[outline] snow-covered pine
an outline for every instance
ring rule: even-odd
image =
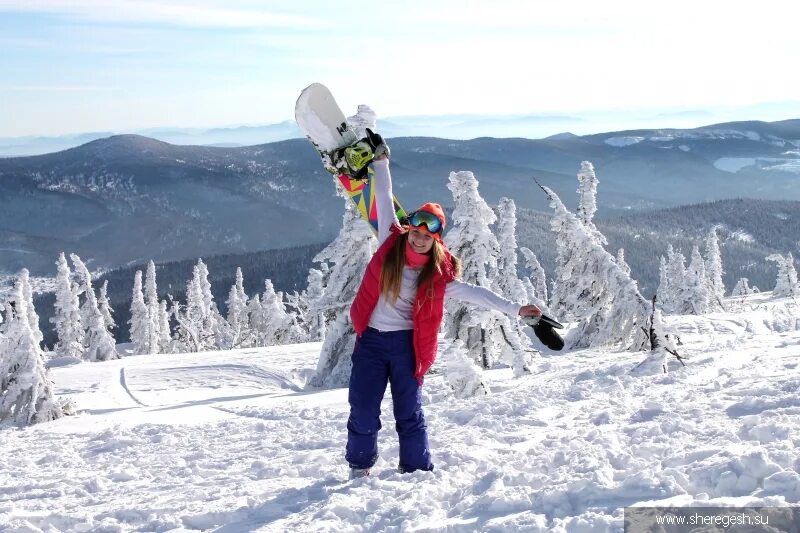
[[[451,342],[442,355],[443,371],[445,380],[457,398],[464,398],[487,395],[490,391],[488,385],[484,380],[483,371],[469,356],[462,340],[456,339]]]
[[[683,302],[684,303],[686,296],[686,280],[687,274],[686,259],[683,253],[674,250],[670,243],[667,250],[666,269],[667,289],[663,290],[659,289],[658,296],[662,311],[668,314],[685,314]]]
[[[108,330],[102,313],[99,308],[98,302],[91,283],[91,276],[86,266],[77,254],[70,255],[78,279],[81,286],[79,290],[85,296],[85,301],[82,307],[82,318],[85,329],[84,342],[84,359],[88,361],[105,361],[119,358],[114,338]]]
[[[680,299],[679,310],[681,314],[691,314],[700,315],[709,312],[710,308],[709,304],[710,300],[709,287],[706,276],[705,269],[705,263],[699,251],[699,248],[695,245],[692,250],[691,259],[684,278],[683,283],[680,287]]]
[[[556,244],[557,252],[556,267],[553,280],[550,306],[555,314],[564,320],[578,320],[593,312],[594,303],[600,296],[601,287],[586,282],[585,277],[593,274],[586,270],[585,250],[577,248],[570,239],[569,232],[555,226],[554,220],[561,220],[560,216],[551,220],[551,227],[556,234]],[[592,165],[588,161],[584,161],[578,174],[579,184],[579,215],[574,215],[577,222],[585,226],[585,232],[599,247],[607,244],[605,237],[599,232],[592,221],[596,206],[597,179]]]
[[[250,347],[255,346],[256,340],[256,336],[255,332],[266,327],[261,324],[261,319],[263,315],[261,304],[261,295],[257,293],[248,299],[246,308],[247,318],[247,329],[249,333],[248,337],[243,340],[243,347]]]
[[[593,218],[597,210],[597,188],[599,181],[597,177],[592,163],[588,161],[582,161],[580,170],[577,174],[579,185],[577,191],[579,198],[577,210],[576,214],[579,220],[584,224],[592,231],[597,233],[596,237],[602,245],[606,245],[608,240],[597,229],[593,221]]]
[[[358,108],[356,115],[351,116],[346,119],[348,123],[359,139],[366,137],[366,129],[369,128],[374,131],[376,130],[377,118],[376,112],[368,105],[360,104]]]
[[[254,330],[257,346],[272,346],[299,342],[302,337],[302,333],[293,315],[286,312],[282,299],[282,294],[275,291],[271,279],[266,279],[265,288],[261,298],[261,311],[262,315],[258,323],[260,327]]]
[[[625,260],[624,253],[624,248],[619,248],[616,258],[617,263],[624,272],[629,275],[631,274],[631,269]]]
[[[778,269],[778,273],[776,281],[776,285],[772,294],[776,297],[796,296],[800,295],[800,287],[798,284],[798,276],[791,251],[786,256],[777,253],[766,257],[767,261],[776,262]]]
[[[106,328],[110,333],[116,328],[116,324],[113,318],[113,309],[110,304],[107,294],[108,284],[108,280],[105,280],[99,290],[98,301],[98,306],[103,317]]]
[[[673,297],[673,289],[670,284],[669,269],[669,264],[667,259],[662,255],[659,262],[659,284],[656,292],[658,305],[666,312],[670,313],[674,310]],[[672,251],[672,246],[669,244],[668,251],[668,256]]]
[[[57,270],[55,294],[54,315],[49,321],[54,324],[58,339],[54,351],[57,356],[81,358],[84,350],[84,330],[81,320],[79,301],[71,280],[71,273],[63,251],[56,262]]]
[[[234,285],[230,289],[228,298],[226,302],[228,312],[227,316],[228,336],[226,343],[229,347],[225,349],[229,349],[243,347],[250,335],[247,309],[248,297],[244,290],[243,281],[243,274],[241,268],[237,266],[235,281]]]
[[[516,208],[514,201],[504,197],[498,203],[497,211],[498,215],[497,232],[498,249],[497,266],[492,288],[499,294],[512,301],[523,304],[529,301],[527,291],[523,282],[519,279],[517,271]],[[517,319],[495,312],[486,328],[496,336],[496,343],[500,345],[502,354],[512,367],[515,376],[520,376],[531,371],[531,358],[534,351],[529,338],[523,330],[524,325]]]
[[[528,293],[528,301],[534,303],[542,309],[546,308],[548,300],[548,292],[545,272],[534,252],[526,247],[520,247],[519,250],[522,254],[525,261],[525,265],[530,272],[530,278],[522,279]]]
[[[28,270],[24,268],[20,271],[19,277],[23,292],[23,297],[26,303],[27,317],[35,341],[37,345],[42,345],[43,337],[39,324],[39,317],[34,307],[32,287],[30,283],[30,275]]]
[[[159,307],[158,315],[159,329],[159,339],[160,353],[171,353],[173,342],[170,324],[170,313],[168,310],[168,305],[167,300],[161,300]]]
[[[471,284],[491,288],[496,274],[499,245],[495,236],[488,226],[497,220],[494,212],[480,195],[478,189],[478,181],[471,171],[450,172],[448,187],[452,192],[454,201],[454,209],[451,217],[452,223],[444,239],[453,256],[459,257],[462,263],[462,279]],[[453,299],[446,301],[443,330],[446,337],[463,340],[470,357],[483,368],[491,368],[500,352],[501,347],[491,335],[487,335],[486,325],[491,319],[492,311]]]
[[[307,280],[307,287],[305,291],[305,297],[308,303],[308,309],[306,315],[305,329],[310,342],[323,341],[326,333],[326,326],[328,323],[326,316],[332,314],[328,311],[324,310],[321,306],[325,296],[325,285],[329,270],[327,263],[322,263],[319,269],[310,268]]]
[[[369,226],[360,216],[349,199],[346,199],[342,227],[337,237],[324,249],[315,256],[314,262],[331,265],[327,273],[327,281],[322,295],[315,307],[318,311],[330,313],[330,321],[327,326],[316,371],[309,384],[315,387],[341,387],[347,385],[352,367],[351,357],[355,342],[355,333],[349,315],[349,309],[359,287],[366,267],[376,248],[377,242]]]
[[[567,309],[586,309],[577,326],[570,332],[565,340],[568,346],[575,348],[610,346],[639,351],[649,345],[649,336],[646,330],[650,320],[649,303],[639,292],[637,283],[618,265],[614,257],[604,249],[596,234],[567,209],[552,190],[542,187],[555,211],[551,226],[561,247],[571,246],[574,251],[568,258],[576,264],[565,267],[560,265],[562,272],[575,272],[574,276],[566,278],[571,284],[570,290],[562,293],[571,297],[562,302]],[[589,298],[589,301],[575,302],[574,298]]]
[[[707,281],[709,288],[709,305],[711,310],[724,310],[723,301],[725,294],[725,289],[723,279],[724,271],[718,237],[716,231],[716,227],[712,227],[706,239],[705,244],[706,257],[705,260],[705,272]]]
[[[732,296],[745,296],[753,294],[753,290],[749,286],[749,279],[742,276],[737,282],[731,293]]]
[[[176,338],[179,348],[188,352],[199,352],[214,349],[216,345],[215,335],[220,318],[212,296],[208,279],[208,270],[200,258],[193,269],[193,277],[187,282],[186,297],[186,305],[182,310],[179,305],[175,317],[178,324]]]
[[[133,353],[138,355],[151,353],[149,344],[150,338],[150,323],[148,309],[144,299],[142,288],[142,270],[137,270],[135,274],[134,286],[132,290],[132,294],[129,324],[129,333],[130,339],[133,349]]]
[[[43,355],[40,344],[30,326],[28,303],[25,294],[31,290],[28,277],[20,276],[16,281],[10,300],[14,304],[8,306],[4,334],[0,339],[0,423],[12,424],[22,426],[59,419],[63,414],[62,408],[53,398],[52,384],[44,364]]]
[[[148,353],[161,353],[161,339],[159,314],[160,312],[160,303],[158,299],[155,263],[151,259],[148,264],[144,282],[144,301],[147,308],[148,322]]]

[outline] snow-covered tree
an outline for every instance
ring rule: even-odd
[[[0,340],[0,421],[21,426],[53,420],[63,415],[63,409],[53,398],[52,385],[45,367],[41,347],[30,325],[31,312],[28,308],[28,300],[25,295],[30,291],[28,276],[20,276],[16,282],[11,297],[13,303],[7,311],[4,333]]]
[[[624,252],[624,248],[619,248],[616,258],[617,263],[624,272],[629,275],[631,274],[631,269],[625,260]]]
[[[514,201],[504,197],[499,200],[497,210],[497,240],[498,244],[497,265],[493,286],[495,290],[505,297],[514,301],[523,303],[527,301],[527,291],[518,276],[517,267],[516,210]]]
[[[671,312],[673,306],[671,301],[672,295],[672,288],[670,285],[670,279],[668,274],[669,270],[669,264],[667,260],[664,256],[661,255],[659,265],[659,284],[656,291],[657,301],[662,309],[667,310]]]
[[[559,255],[574,263],[569,265],[558,265],[562,273],[573,273],[565,281],[569,281],[571,290],[561,293],[569,297],[561,301],[565,309],[581,309],[578,326],[571,331],[566,340],[568,346],[581,348],[586,347],[612,346],[637,350],[649,345],[649,338],[643,327],[650,323],[649,303],[640,294],[636,283],[618,264],[614,257],[606,251],[594,232],[573,214],[569,212],[554,192],[546,187],[541,187],[546,193],[555,212],[551,224],[560,248],[572,247],[573,252],[567,256]]]
[[[557,228],[550,222],[556,234],[557,257],[555,274],[552,281],[551,304],[552,310],[561,317],[568,320],[577,320],[590,313],[594,303],[599,297],[603,287],[587,282],[586,277],[593,274],[586,269],[586,249],[577,248],[570,240],[569,231],[565,232],[563,228]],[[584,232],[598,245],[602,247],[607,244],[606,238],[599,232],[592,221],[596,208],[596,193],[598,180],[595,175],[593,166],[588,161],[584,161],[578,174],[579,184],[579,209],[576,220],[586,228]],[[555,219],[565,221],[560,216]]]
[[[54,316],[49,320],[54,324],[58,339],[54,350],[57,356],[65,356],[81,358],[84,350],[84,328],[82,322],[78,296],[71,280],[71,273],[63,251],[56,262],[57,272],[55,293]]]
[[[709,312],[710,308],[709,301],[710,303],[709,285],[707,281],[705,269],[705,263],[696,245],[692,250],[691,259],[684,278],[683,283],[680,287],[680,299],[679,310],[681,314],[692,314],[699,315]]]
[[[578,194],[579,198],[576,216],[592,232],[596,234],[595,236],[602,245],[608,244],[605,237],[599,232],[593,222],[593,218],[597,210],[597,188],[599,181],[596,176],[594,168],[592,163],[588,161],[582,161],[580,170],[577,175],[579,183]]]
[[[517,276],[516,207],[514,201],[507,198],[501,198],[498,204],[497,238],[498,244],[497,268],[492,288],[499,294],[512,301],[525,304],[529,302],[528,293],[522,280]],[[487,326],[487,330],[493,333],[505,359],[510,363],[516,377],[531,371],[531,358],[534,351],[529,338],[523,330],[524,325],[518,320],[495,312]]]
[[[171,353],[173,341],[172,338],[170,324],[170,314],[168,311],[168,305],[167,300],[162,300],[159,305],[158,313],[159,335],[159,343],[160,353]]]
[[[244,347],[250,335],[247,308],[248,298],[245,292],[243,284],[243,276],[241,268],[237,266],[235,282],[231,288],[226,302],[228,310],[227,319],[227,336],[224,344],[228,346],[222,348],[225,349]]]
[[[257,346],[270,346],[294,343],[301,339],[302,333],[294,316],[286,312],[282,299],[282,294],[275,291],[271,280],[267,279],[265,283],[265,290],[261,298],[260,312],[261,316],[257,322],[258,327],[253,329]]]
[[[481,396],[489,394],[490,390],[483,378],[483,371],[469,356],[462,341],[457,339],[452,341],[442,355],[444,379],[457,398],[465,398],[475,396]]]
[[[520,247],[520,251],[525,261],[525,265],[530,272],[530,278],[523,279],[528,295],[528,301],[531,302],[544,309],[548,301],[548,292],[545,272],[534,252],[526,247]]]
[[[785,256],[776,253],[771,255],[766,258],[767,261],[775,262],[778,268],[778,273],[775,287],[772,294],[777,297],[792,297],[800,295],[800,286],[798,286],[798,277],[791,252]]]
[[[211,293],[207,267],[202,260],[199,260],[193,269],[193,278],[187,282],[185,309],[179,307],[175,317],[178,323],[177,340],[182,349],[192,353],[214,349],[216,345],[216,336],[221,318],[218,312]]]
[[[724,273],[719,242],[716,231],[716,226],[710,230],[705,243],[706,256],[705,261],[705,271],[708,287],[709,285],[709,304],[711,309],[716,310],[723,310],[723,300],[725,293],[723,278]]]
[[[84,358],[88,361],[104,361],[119,358],[116,348],[115,340],[106,327],[105,319],[99,307],[91,282],[91,276],[86,266],[76,254],[70,254],[78,278],[81,285],[80,291],[84,295],[85,301],[82,307],[82,319],[85,327],[84,346]]]
[[[749,282],[748,278],[742,277],[737,282],[731,294],[733,296],[746,296],[752,294],[753,290],[749,286]]]
[[[144,301],[147,308],[148,322],[148,353],[161,353],[161,348],[160,343],[162,336],[160,330],[161,321],[159,316],[160,312],[160,303],[158,299],[155,263],[152,260],[148,262],[144,285]]]
[[[366,137],[366,129],[376,130],[377,116],[376,112],[368,105],[360,104],[357,109],[357,114],[349,117],[347,117],[347,121],[359,139]]]
[[[360,284],[365,269],[377,246],[377,242],[369,226],[360,216],[348,198],[345,202],[345,210],[342,227],[336,239],[314,257],[314,262],[332,265],[328,272],[324,293],[315,306],[316,311],[329,313],[330,317],[315,374],[310,381],[310,386],[321,387],[339,387],[347,385],[352,367],[351,357],[355,342],[355,333],[349,315],[349,309]]]
[[[660,270],[660,284],[657,291],[657,300],[658,304],[664,313],[672,314],[677,313],[684,313],[683,304],[685,297],[685,283],[686,273],[685,256],[680,252],[676,252],[669,243],[667,250],[667,257],[664,261],[663,266]]]
[[[113,309],[110,304],[107,294],[108,284],[108,280],[105,280],[99,291],[98,299],[98,306],[103,317],[106,328],[110,333],[116,328],[116,324],[113,318]]]
[[[475,285],[491,288],[496,275],[499,243],[488,226],[496,221],[496,215],[478,192],[478,181],[471,171],[450,172],[448,187],[453,193],[454,204],[450,229],[445,237],[445,242],[453,254],[462,260],[462,280]],[[470,304],[452,299],[446,302],[446,311],[443,323],[445,337],[462,340],[470,357],[483,368],[490,368],[499,354],[501,347],[496,338],[487,334],[487,325],[495,312]]]
[[[30,328],[33,334],[35,343],[40,346],[43,340],[43,335],[39,326],[39,317],[34,307],[32,285],[31,287],[29,271],[23,267],[19,275],[20,281],[23,291],[23,296],[26,303],[27,317]]]
[[[320,269],[309,269],[309,273],[307,279],[307,287],[305,291],[305,298],[307,302],[308,308],[306,312],[304,325],[310,342],[319,341],[324,341],[327,321],[325,311],[319,307],[325,296],[325,286],[326,274],[328,271],[327,264],[323,263]]]
[[[129,331],[130,341],[133,346],[133,354],[146,354],[153,353],[150,349],[150,333],[151,329],[150,320],[142,289],[142,270],[137,270],[135,274],[135,279],[132,294],[129,325],[130,325]]]

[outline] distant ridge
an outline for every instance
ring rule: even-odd
[[[109,269],[145,260],[170,261],[220,254],[235,254],[329,241],[339,230],[343,205],[307,140],[298,139],[241,147],[180,146],[140,135],[129,134],[98,139],[64,151],[38,156],[0,159],[0,273],[12,273],[25,266],[35,275],[51,273],[53,260],[60,251],[73,251],[92,261],[91,269]],[[643,211],[730,198],[800,201],[800,119],[773,123],[755,121],[723,124],[683,130],[639,130],[582,136],[566,133],[539,140],[485,137],[468,140],[416,137],[390,138],[395,192],[406,206],[434,200],[449,206],[452,196],[447,187],[450,171],[472,170],[480,182],[480,193],[493,205],[502,197],[512,198],[520,208],[549,212],[545,196],[532,184],[532,175],[561,195],[567,206],[575,206],[576,173],[582,160],[593,161],[600,181],[598,204],[601,216],[630,211]]]

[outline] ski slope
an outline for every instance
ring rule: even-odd
[[[347,410],[347,390],[306,391],[303,386],[315,366],[319,343],[197,354],[134,356],[117,361],[56,367],[52,372],[58,394],[74,398],[82,414],[29,428],[0,430],[0,531],[554,531],[622,531],[623,507],[637,504],[775,506],[800,504],[800,312],[796,301],[770,298],[769,293],[726,301],[730,312],[704,316],[666,317],[680,334],[687,367],[671,365],[669,374],[634,378],[627,373],[644,355],[585,350],[537,359],[536,374],[516,379],[507,368],[487,372],[492,394],[459,401],[448,392],[441,376],[429,376],[423,390],[436,471],[401,475],[395,471],[398,449],[388,392],[383,408],[380,457],[371,477],[349,482],[343,456]]]

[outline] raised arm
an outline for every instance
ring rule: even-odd
[[[379,245],[385,241],[389,234],[393,224],[399,224],[394,208],[391,175],[389,167],[389,159],[385,156],[376,160],[371,163],[374,172],[373,183],[377,211],[378,213],[378,233]]]

